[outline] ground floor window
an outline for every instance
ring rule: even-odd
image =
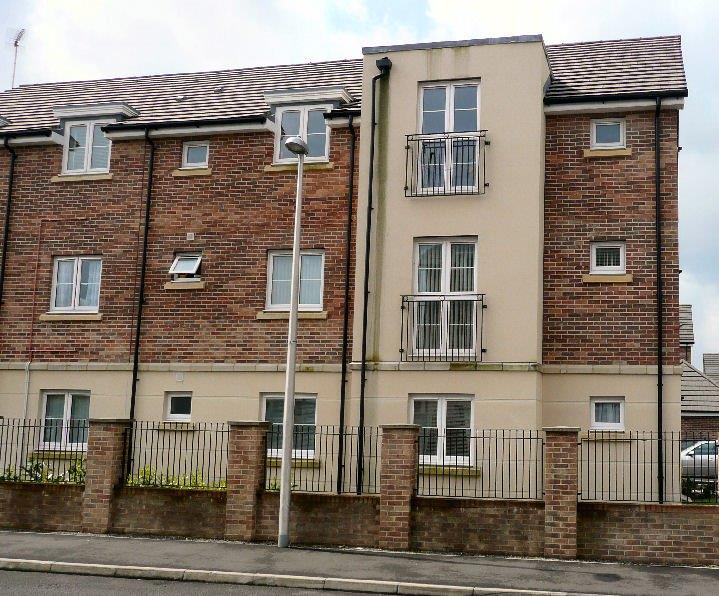
[[[412,423],[420,426],[419,451],[421,462],[427,464],[458,465],[470,465],[472,417],[472,402],[470,398],[457,396],[424,396],[412,398]]]
[[[89,405],[90,397],[89,392],[71,391],[45,391],[43,402],[43,419],[42,440],[44,448],[59,449],[82,449],[86,448],[88,432],[89,416]]]
[[[591,407],[591,429],[596,430],[607,430],[624,431],[624,397],[594,397],[590,399]]]
[[[316,416],[316,396],[306,395],[295,395],[294,418],[293,447],[293,457],[302,458],[310,458],[314,456],[315,446]],[[264,420],[272,424],[268,438],[268,452],[273,457],[282,457],[283,433],[282,427],[284,407],[284,394],[271,394],[264,397]]]
[[[165,399],[165,420],[175,422],[190,422],[191,418],[192,402],[192,392],[167,392]]]

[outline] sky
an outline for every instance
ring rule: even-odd
[[[16,84],[220,69],[360,57],[362,46],[542,33],[546,44],[591,40],[681,34],[690,96],[681,115],[679,184],[680,200],[680,300],[693,305],[696,341],[693,361],[698,366],[703,352],[719,351],[719,196],[717,180],[719,169],[719,74],[718,62],[719,3],[707,0],[605,0],[601,2],[518,0],[397,0],[271,0],[257,1],[223,0],[0,0],[0,77],[0,88],[10,87],[13,52],[11,37],[20,28],[28,29],[19,53]]]

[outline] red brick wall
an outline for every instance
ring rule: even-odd
[[[182,139],[157,140],[147,285],[141,354],[143,362],[284,362],[286,348],[286,320],[256,320],[265,303],[268,250],[291,248],[296,171],[264,171],[272,160],[273,134],[267,133],[209,136],[211,177],[173,177],[170,172],[180,166]],[[19,147],[4,303],[0,316],[0,360],[55,360],[125,362],[131,360],[144,209],[147,156],[148,149],[142,141],[120,141],[112,144],[111,180],[51,184],[50,179],[61,172],[61,146]],[[325,250],[324,306],[328,319],[300,321],[298,359],[305,362],[337,362],[341,353],[349,136],[347,129],[332,130],[330,147],[333,169],[306,171],[302,247]],[[100,307],[103,321],[38,321],[39,315],[49,310],[53,255],[101,254],[103,259]],[[202,278],[207,282],[204,290],[170,291],[163,289],[175,251],[203,250]],[[0,155],[1,218],[4,210],[4,184],[9,160],[4,153]],[[186,232],[195,232],[195,241],[186,241]]]
[[[186,490],[144,487],[123,487],[115,492],[113,500],[113,515],[110,532],[125,534],[176,536],[196,538],[217,539],[224,539],[226,495],[224,491],[200,490]]]
[[[84,486],[76,485],[20,483],[2,482],[0,486],[0,529],[18,529],[40,531],[80,531],[82,524],[82,505]]]
[[[719,416],[682,416],[681,423],[681,427],[682,433],[696,433],[704,436],[700,438],[709,438],[710,434],[712,439],[719,439]]]
[[[290,535],[292,544],[309,544],[313,545],[371,547],[378,547],[379,500],[378,496],[334,495],[293,493],[291,498]],[[256,535],[256,540],[277,541],[278,528],[279,492],[264,492],[260,495],[259,502]]]
[[[519,556],[542,556],[544,552],[544,502],[479,499],[459,499],[418,497],[413,500],[411,546],[412,550],[460,552],[470,554],[497,554]]]
[[[717,506],[705,506],[611,503],[580,503],[578,509],[578,556],[582,558],[656,564],[719,565],[719,534],[717,530]]]
[[[631,156],[604,158],[585,158],[582,151],[590,146],[590,115],[548,116],[546,122],[544,288],[544,328],[543,359],[545,363],[606,364],[621,363],[643,365],[656,364],[655,235],[654,168],[654,112],[626,114],[627,147],[632,149]],[[677,165],[678,111],[664,111],[661,116],[662,190],[665,302],[665,364],[678,364],[680,357],[678,333],[678,244]],[[589,273],[590,241],[627,240],[627,273],[633,274],[633,282],[626,284],[595,284],[582,282],[582,274]]]

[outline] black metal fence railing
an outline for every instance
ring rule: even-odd
[[[672,432],[632,431],[618,435],[610,431],[589,431],[581,436],[579,447],[579,500],[612,501],[707,503],[718,503],[717,488],[717,438],[714,434]]]
[[[454,362],[458,361],[481,362],[485,350],[483,346],[483,325],[484,311],[486,307],[485,294],[468,294],[448,295],[403,295],[401,309],[401,330],[400,357],[402,361],[443,361]]]
[[[301,425],[294,425],[291,477],[291,487],[292,491],[333,493],[379,494],[379,474],[381,431],[376,427]],[[280,468],[282,460],[282,426],[274,423],[268,432],[267,447],[266,489],[272,491],[280,490]]]
[[[422,428],[419,433],[417,494],[424,496],[439,496],[485,498],[539,500],[543,498],[543,487],[544,435],[540,430],[487,430],[448,429],[445,435],[439,435],[436,429]]]
[[[486,180],[486,147],[489,143],[486,138],[487,130],[468,133],[410,134],[406,139],[405,196],[412,197],[450,195],[468,195],[483,194],[489,184]]]
[[[226,489],[229,428],[225,423],[184,423],[135,421],[125,431],[125,484],[129,486],[143,486],[188,489]]]
[[[86,472],[86,450],[88,431],[88,420],[68,420],[47,418],[42,420],[26,419],[0,419],[0,481],[50,483],[84,484]]]

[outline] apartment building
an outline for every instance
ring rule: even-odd
[[[443,438],[475,428],[538,428],[555,424],[607,430],[658,429],[661,398],[664,430],[680,429],[680,378],[677,217],[678,119],[687,91],[678,36],[546,46],[540,35],[366,48],[361,60],[87,82],[29,85],[0,94],[2,162],[5,219],[0,344],[0,415],[48,418],[120,417],[180,421],[278,418],[281,414],[291,237],[296,165],[281,143],[288,134],[303,134],[311,147],[306,174],[296,423],[312,425],[345,424],[416,423]],[[427,457],[462,457],[461,449],[440,440],[426,443]]]

